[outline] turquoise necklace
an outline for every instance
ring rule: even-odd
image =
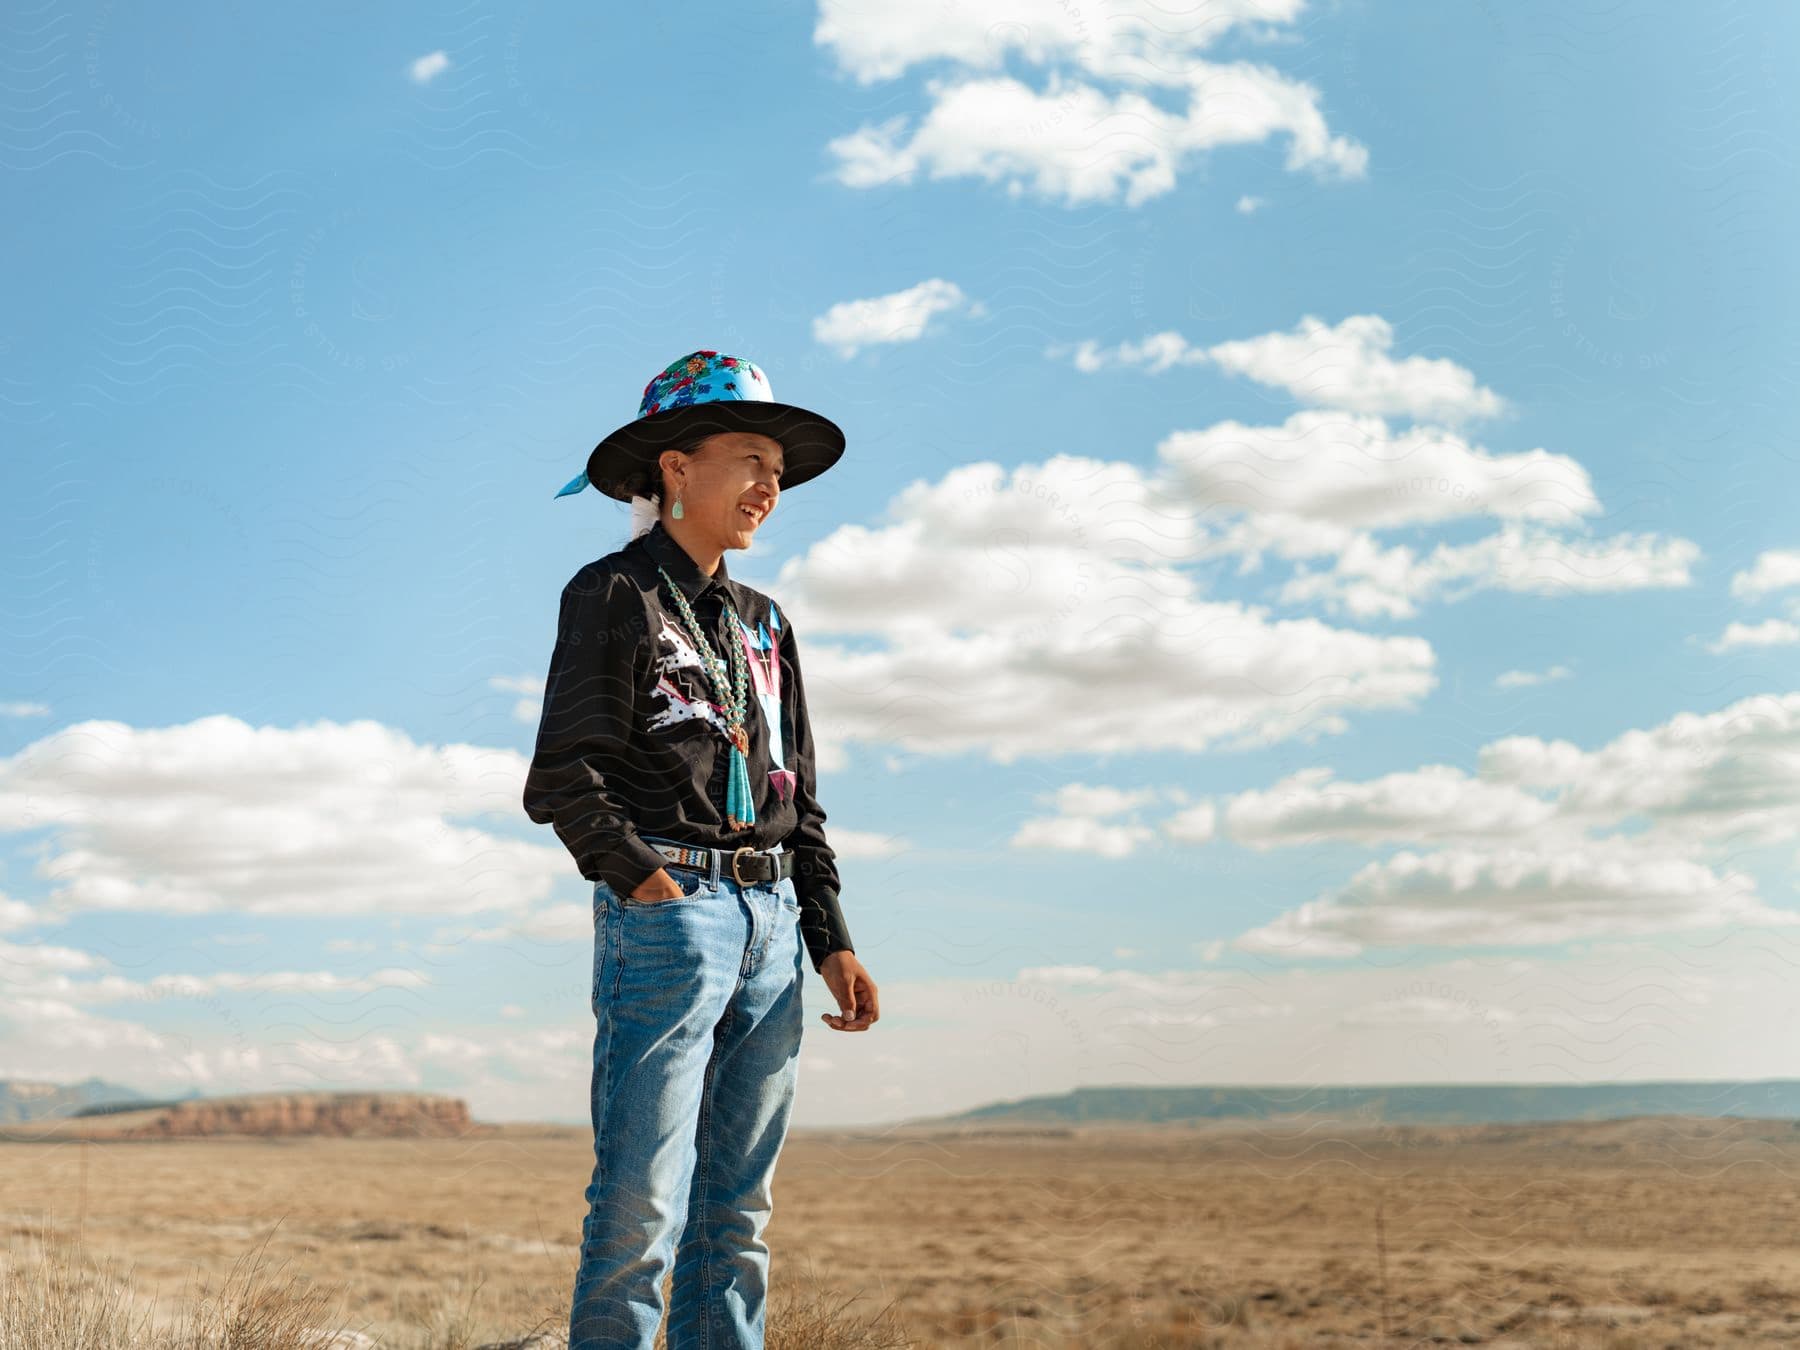
[[[727,725],[724,735],[732,747],[726,805],[727,827],[733,831],[746,829],[756,821],[747,766],[748,736],[745,723],[748,704],[748,668],[741,642],[728,643],[729,664],[718,656],[692,610],[682,590],[662,567],[658,569],[674,597],[683,623],[703,661],[710,682],[725,713]],[[734,634],[743,630],[729,598],[722,598],[724,611]]]

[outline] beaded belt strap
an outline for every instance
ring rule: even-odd
[[[782,879],[793,876],[793,854],[784,850],[758,851],[746,845],[731,851],[659,841],[646,836],[645,841],[674,865],[706,873],[708,877],[730,875],[742,884]]]
[[[712,850],[707,848],[678,845],[652,844],[653,848],[674,863],[691,868],[710,871],[711,864],[710,857]]]

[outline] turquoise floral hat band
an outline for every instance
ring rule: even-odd
[[[636,418],[608,435],[590,453],[586,467],[554,495],[560,497],[578,493],[590,486],[624,503],[661,485],[655,461],[669,447],[686,447],[708,435],[742,430],[770,436],[783,446],[782,491],[786,491],[828,470],[841,456],[845,447],[844,433],[834,422],[805,408],[774,401],[767,375],[748,359],[700,349],[669,364],[646,385]]]

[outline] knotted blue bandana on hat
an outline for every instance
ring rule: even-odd
[[[752,361],[709,350],[698,350],[671,363],[646,385],[636,418],[608,435],[591,451],[586,467],[555,494],[556,498],[577,493],[590,486],[615,499],[629,503],[633,494],[631,482],[654,465],[660,452],[718,432],[745,431],[767,435],[782,444],[784,465],[780,484],[784,492],[826,471],[843,455],[845,435],[834,422],[807,409],[775,401],[766,375]]]

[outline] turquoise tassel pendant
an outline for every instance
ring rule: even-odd
[[[756,820],[745,756],[735,745],[731,748],[726,807],[729,828],[734,830],[746,828]]]

